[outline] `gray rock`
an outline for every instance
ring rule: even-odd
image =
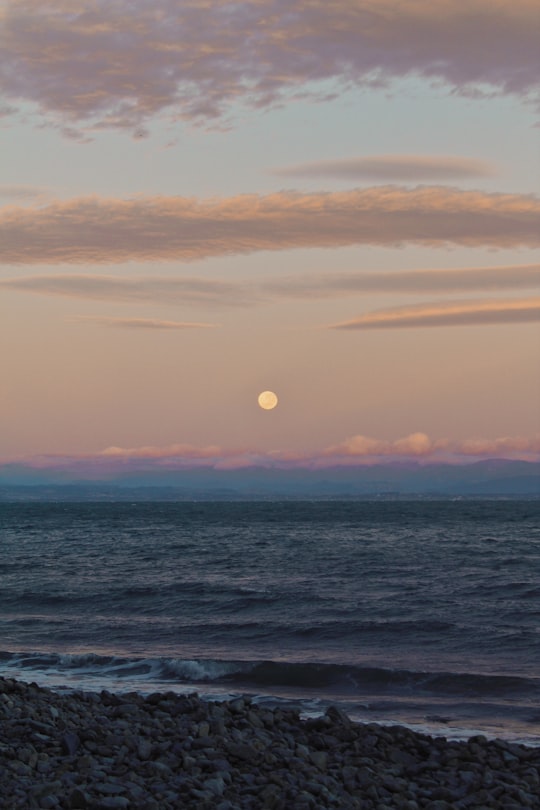
[[[149,740],[144,738],[140,738],[138,742],[137,749],[137,754],[139,758],[144,761],[149,760],[151,756],[152,752],[152,745]]]
[[[263,709],[243,698],[220,704],[206,704],[196,696],[155,695],[148,699],[134,694],[125,699],[108,693],[101,695],[61,694],[0,678],[0,809],[5,796],[10,798],[5,810],[115,810],[176,810],[193,807],[202,810],[308,810],[468,810],[474,808],[514,810],[538,809],[540,750],[478,736],[468,741],[450,742],[400,728],[355,723],[335,708],[322,717],[304,721],[290,708]],[[74,751],[68,734],[82,741]]]
[[[45,810],[52,810],[58,806],[60,802],[56,795],[51,794],[46,796],[41,797],[39,801],[39,807]]]
[[[72,732],[66,732],[61,739],[61,746],[63,753],[72,756],[76,753],[80,746],[81,742],[79,737],[76,733]]]
[[[248,744],[242,743],[228,743],[226,746],[228,753],[233,757],[245,761],[252,761],[259,758],[259,752]]]
[[[85,810],[91,806],[91,801],[89,795],[85,792],[79,788],[75,788],[72,792],[69,799],[69,807],[73,810]]]
[[[203,786],[204,790],[209,791],[215,796],[222,796],[224,792],[225,788],[225,784],[224,780],[220,777],[204,780]]]
[[[326,771],[328,762],[328,753],[321,751],[311,751],[309,754],[309,758],[312,763],[321,771]]]
[[[130,802],[126,797],[118,796],[108,797],[104,798],[100,801],[99,808],[105,810],[116,810],[125,808],[129,808]]]
[[[334,706],[329,706],[325,714],[333,723],[343,725],[349,727],[352,722],[348,716],[340,709]]]
[[[117,795],[125,792],[125,788],[121,784],[108,782],[110,783],[97,783],[93,786],[96,791],[102,794],[111,795]]]

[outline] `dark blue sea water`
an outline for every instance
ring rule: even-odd
[[[339,704],[357,720],[398,722],[451,737],[478,732],[540,744],[540,501],[480,501],[80,503],[0,503],[0,673],[51,686],[94,690],[197,691],[205,697],[249,693],[261,701],[292,701],[307,713],[322,712],[329,703]]]

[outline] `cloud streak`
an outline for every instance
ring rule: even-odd
[[[511,299],[505,300],[438,302],[414,306],[375,311],[364,315],[359,318],[328,327],[332,329],[349,330],[360,330],[427,327],[484,325],[501,324],[520,324],[540,321],[540,297],[518,300]]]
[[[5,0],[0,8],[0,92],[13,106],[32,101],[45,114],[70,126],[136,128],[164,111],[173,117],[206,122],[224,115],[239,101],[256,108],[266,108],[296,94],[325,95],[353,86],[376,86],[403,76],[417,76],[465,92],[483,87],[495,92],[521,94],[538,91],[539,72],[537,35],[540,14],[536,0],[515,0],[511,3],[495,3],[491,0],[438,0],[437,4],[427,0],[335,0],[330,4],[321,0],[245,0],[235,3],[225,0],[163,0],[150,4],[142,0],[49,0]]]
[[[215,328],[216,324],[189,322],[181,322],[166,320],[143,318],[98,317],[90,316],[80,316],[75,320],[79,321],[90,322],[109,327],[128,329],[157,330],[183,330],[207,328]]]
[[[352,183],[359,180],[374,180],[408,182],[431,182],[439,180],[457,180],[495,175],[495,168],[490,164],[482,160],[449,156],[393,155],[378,155],[380,156],[362,157],[311,162],[272,170],[273,175],[284,177],[315,178],[319,177],[346,180]]]
[[[176,459],[213,459],[222,458],[235,453],[235,451],[225,451],[220,447],[216,445],[212,445],[200,448],[190,444],[175,444],[164,447],[150,446],[146,446],[134,448],[123,448],[115,446],[110,446],[96,456],[116,459]]]
[[[532,195],[488,193],[433,186],[422,186],[411,189],[395,186],[377,186],[340,192],[317,192],[304,194],[286,191],[268,195],[241,195],[228,198],[203,200],[181,197],[139,197],[127,200],[94,197],[73,199],[33,208],[9,206],[0,209],[0,261],[13,264],[102,263],[120,263],[130,261],[189,261],[215,256],[246,254],[263,250],[361,245],[398,246],[408,244],[432,246],[457,245],[507,248],[540,245],[540,199]]]
[[[280,277],[262,283],[230,282],[192,277],[141,277],[133,278],[87,274],[64,274],[21,276],[0,280],[0,289],[80,300],[106,301],[124,304],[147,303],[164,305],[177,304],[191,304],[214,307],[255,305],[283,299],[297,299],[304,300],[372,294],[392,294],[419,295],[433,293],[462,293],[476,291],[516,290],[540,287],[540,264],[495,267],[373,272],[313,274],[300,276]]]
[[[184,303],[213,306],[220,305],[238,306],[253,302],[255,295],[245,291],[245,285],[227,282],[194,278],[173,278],[165,277],[125,278],[114,276],[83,274],[56,274],[0,279],[0,288],[23,292],[52,296],[66,297],[81,300],[104,301],[122,303],[155,303],[159,304]]]
[[[415,270],[391,272],[373,272],[343,273],[297,277],[292,277],[270,281],[265,285],[265,290],[271,294],[299,298],[319,298],[331,296],[344,296],[381,293],[406,294],[452,293],[478,291],[491,291],[540,287],[540,264],[495,267]]]
[[[13,199],[19,201],[27,200],[32,201],[50,196],[50,190],[43,187],[27,185],[28,184],[14,184],[12,185],[0,184],[0,198],[9,199]]]

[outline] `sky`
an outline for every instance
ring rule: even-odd
[[[329,466],[401,461],[468,463],[487,458],[540,460],[540,7],[537,0],[247,0],[0,0],[0,339],[3,349],[0,397],[0,463],[88,472],[139,469]],[[264,389],[277,393],[278,407],[263,411],[256,399]]]

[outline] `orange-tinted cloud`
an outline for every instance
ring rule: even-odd
[[[447,444],[435,443],[424,433],[418,432],[394,441],[379,440],[360,435],[353,436],[342,443],[326,449],[325,455],[335,457],[342,456],[351,457],[380,457],[397,456],[420,457],[433,455],[436,450]]]
[[[499,92],[525,94],[539,88],[538,42],[539,10],[537,0],[514,0],[510,4],[485,0],[336,0],[331,3],[320,0],[242,0],[233,4],[227,0],[163,0],[151,4],[143,0],[48,0],[4,0],[1,12],[0,51],[0,93],[14,105],[33,101],[44,113],[74,128],[88,126],[141,128],[149,118],[165,111],[177,118],[206,121],[221,116],[240,101],[255,107],[267,107],[296,93],[328,94],[350,86],[369,86],[409,75],[437,81],[464,92],[480,87]]]
[[[433,246],[450,244],[500,247],[535,246],[540,244],[540,199],[532,195],[487,193],[432,186],[410,189],[393,186],[379,186],[340,192],[314,193],[281,192],[264,196],[244,195],[221,199],[201,200],[179,197],[139,197],[128,200],[94,198],[79,198],[34,208],[7,206],[0,210],[0,261],[7,263],[43,264],[104,262],[194,260],[206,257],[302,247],[334,247],[356,245],[396,246],[411,243]]]
[[[492,175],[496,172],[492,165],[484,161],[451,156],[397,155],[380,155],[376,156],[329,160],[324,160],[276,169],[271,172],[275,175],[285,177],[331,178],[349,181],[351,184],[359,180],[372,180],[408,182],[431,182],[439,180],[455,180]]]
[[[540,296],[531,299],[519,300],[510,299],[504,300],[475,301],[441,302],[383,310],[368,313],[356,319],[329,327],[331,328],[349,330],[428,327],[523,323],[540,321]]]

